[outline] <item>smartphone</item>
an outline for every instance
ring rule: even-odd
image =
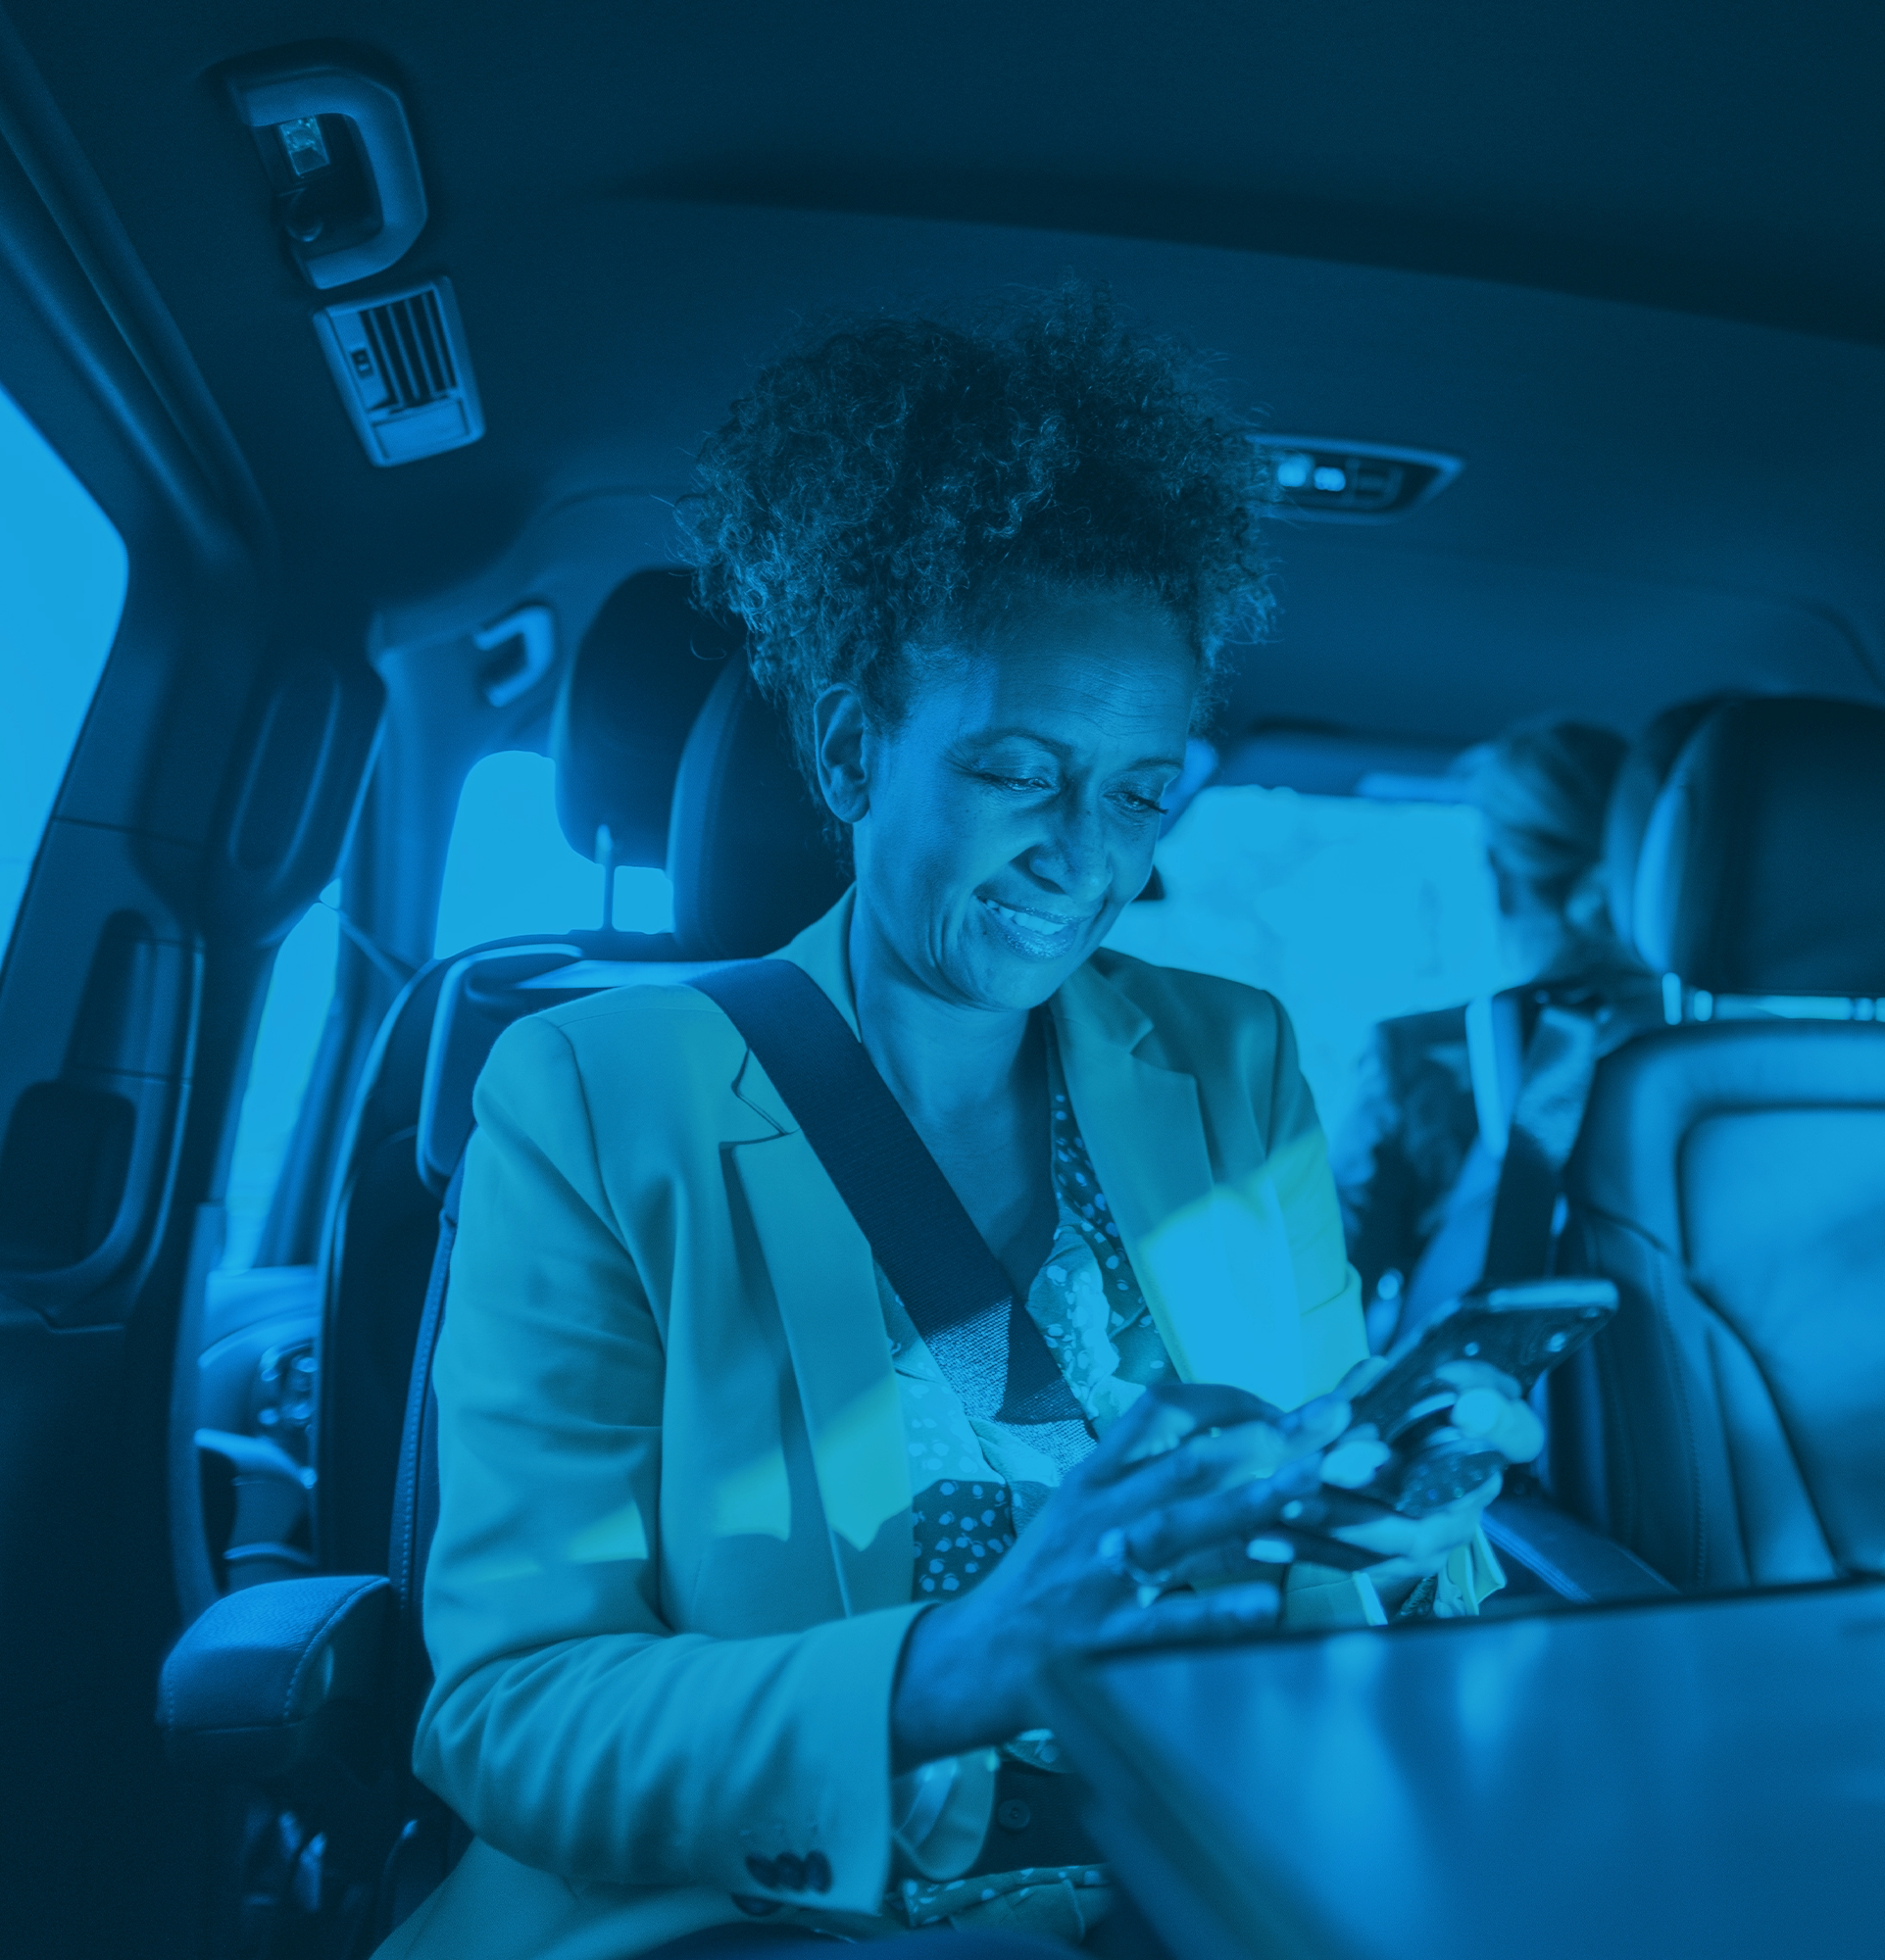
[[[1478,1487],[1505,1463],[1501,1453],[1451,1425],[1450,1413],[1463,1391],[1439,1372],[1451,1362],[1481,1361],[1511,1379],[1522,1396],[1553,1366],[1575,1351],[1613,1317],[1618,1302],[1615,1287],[1606,1280],[1563,1278],[1474,1289],[1441,1311],[1390,1358],[1390,1368],[1353,1400],[1354,1425],[1372,1424],[1393,1454],[1360,1493],[1414,1518],[1444,1508]]]
[[[1616,1288],[1608,1279],[1549,1279],[1473,1290],[1452,1302],[1389,1356],[1389,1369],[1353,1400],[1354,1423],[1372,1423],[1390,1446],[1413,1424],[1450,1404],[1460,1394],[1436,1372],[1445,1364],[1465,1359],[1484,1362],[1511,1378],[1524,1396],[1547,1370],[1575,1351],[1613,1316],[1617,1303]]]
[[[1353,1400],[1353,1426],[1372,1425],[1392,1453],[1372,1478],[1360,1488],[1314,1484],[1293,1465],[1276,1477],[1277,1515],[1259,1535],[1289,1540],[1302,1559],[1345,1570],[1363,1570],[1388,1557],[1332,1536],[1336,1531],[1366,1524],[1391,1511],[1417,1518],[1451,1505],[1506,1465],[1503,1454],[1452,1426],[1450,1414],[1462,1392],[1437,1371],[1453,1361],[1481,1361],[1500,1371],[1524,1395],[1549,1368],[1575,1351],[1612,1318],[1618,1302],[1614,1285],[1605,1280],[1563,1279],[1475,1289],[1446,1307],[1391,1355],[1388,1369]]]

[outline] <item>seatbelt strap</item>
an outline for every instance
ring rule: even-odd
[[[1483,1279],[1487,1283],[1542,1278],[1550,1262],[1555,1219],[1565,1165],[1579,1134],[1598,1060],[1606,1050],[1599,1012],[1582,1004],[1544,1004],[1525,1049],[1523,1072],[1512,1115],[1490,1227]]]
[[[944,1175],[840,1011],[811,977],[789,960],[769,959],[717,968],[689,982],[723,1010],[766,1070],[868,1243],[872,1253],[945,1378],[971,1417],[1016,1429],[1026,1443],[1066,1470],[1092,1452],[1095,1437],[1041,1334]]]

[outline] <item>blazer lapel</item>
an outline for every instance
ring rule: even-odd
[[[773,1126],[775,1135],[728,1147],[727,1156],[746,1200],[783,1325],[813,1450],[818,1485],[847,1613],[909,1602],[913,1572],[911,1494],[901,1409],[870,1248],[775,1089],[749,1052],[734,1086],[736,1095]],[[807,969],[856,1026],[845,959],[850,894],[793,942],[783,955]]]
[[[1305,1399],[1300,1309],[1286,1225],[1271,1180],[1261,1164],[1233,1182],[1213,1163],[1195,1078],[1158,1065],[1132,1052],[1152,1027],[1144,1012],[1089,967],[1074,976],[1054,1002],[1064,1071],[1084,1141],[1157,1326],[1181,1379],[1241,1387],[1286,1409]]]

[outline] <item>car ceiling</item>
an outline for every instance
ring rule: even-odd
[[[878,5],[349,4],[9,0],[9,13],[98,174],[253,467],[283,543],[283,614],[299,632],[365,647],[372,616],[448,597],[478,578],[547,507],[606,490],[680,491],[697,441],[779,338],[831,310],[945,300],[1079,276],[1105,280],[1144,322],[1219,353],[1225,388],[1276,430],[1452,451],[1466,468],[1433,504],[1392,526],[1278,525],[1279,633],[1246,661],[1231,709],[1466,739],[1520,713],[1565,709],[1632,725],[1665,700],[1723,685],[1878,696],[1885,667],[1885,473],[1877,458],[1885,408],[1885,12],[1874,6],[1587,5],[1577,10],[1324,0],[1322,5]],[[456,283],[488,425],[473,447],[389,471],[366,465],[307,323],[320,303],[281,252],[261,169],[217,75],[232,59],[310,42],[397,78],[415,127],[433,216],[387,288],[441,270]]]

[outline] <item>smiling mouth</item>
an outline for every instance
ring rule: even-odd
[[[1098,912],[1070,915],[1004,905],[983,896],[979,900],[1008,945],[1025,956],[1040,959],[1063,957],[1097,917]]]

